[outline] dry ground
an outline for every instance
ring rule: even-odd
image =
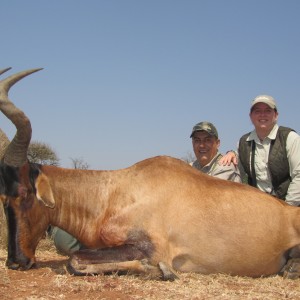
[[[67,257],[57,253],[50,239],[45,239],[41,241],[36,253],[38,268],[27,271],[18,271],[8,270],[5,266],[6,254],[6,247],[5,224],[0,213],[0,299],[25,299],[29,300],[38,299],[74,300],[97,299],[131,300],[136,299],[174,299],[187,300],[214,299],[230,300],[241,299],[300,299],[300,280],[288,280],[279,276],[255,279],[250,278],[234,277],[223,275],[213,275],[207,276],[196,274],[180,274],[180,279],[173,282],[152,281],[130,276],[124,276],[118,277],[117,275],[103,276],[76,277],[68,274],[65,269]]]
[[[69,275],[65,270],[65,264],[68,258],[57,253],[50,240],[46,239],[40,243],[37,253],[38,268],[27,271],[18,271],[8,270],[5,266],[6,250],[0,248],[0,299],[93,299],[181,299],[194,299],[275,299],[300,299],[300,280],[286,280],[279,276],[258,279],[235,277],[223,275],[213,275],[207,276],[196,274],[180,274],[180,279],[174,282],[151,281],[131,276],[124,276],[118,277],[117,275],[105,276],[101,276],[77,277]]]

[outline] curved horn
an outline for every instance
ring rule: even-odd
[[[8,93],[11,87],[17,82],[23,78],[42,69],[32,69],[30,70],[26,70],[10,76],[4,80],[0,81],[0,109],[5,116],[14,124],[17,130],[16,134],[11,142],[7,147],[3,157],[4,162],[9,165],[16,166],[20,166],[24,164],[27,160],[27,152],[28,148],[31,138],[31,134],[32,130],[30,121],[25,114],[10,101],[8,97]],[[10,68],[0,71],[3,73],[10,69]]]
[[[0,129],[0,159],[1,161],[3,157],[6,149],[8,146],[10,142],[8,138],[4,132]],[[11,67],[8,68],[0,70],[0,75],[11,69]]]
[[[10,67],[0,70],[0,75],[11,69],[11,67]]]

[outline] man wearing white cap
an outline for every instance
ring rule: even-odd
[[[268,95],[258,95],[252,102],[250,112],[250,118],[255,128],[253,131],[242,136],[239,142],[238,153],[230,151],[220,160],[220,164],[228,164],[232,162],[237,165],[238,158],[248,178],[248,184],[258,188],[263,191],[284,200],[289,204],[296,206],[300,206],[300,137],[294,130],[277,124],[278,116],[277,106],[274,98]]]

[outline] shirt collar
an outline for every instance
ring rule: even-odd
[[[271,140],[275,140],[276,138],[277,132],[279,127],[278,124],[275,124],[272,129],[268,136],[265,138],[267,138]],[[259,140],[259,139],[257,135],[256,130],[253,130],[250,134],[247,139],[247,141],[258,140]]]
[[[211,161],[209,163],[202,167],[201,166],[198,160],[197,159],[195,163],[198,167],[198,168],[202,169],[206,168],[210,169],[214,164],[218,158],[218,157],[220,154],[220,152],[218,151]]]

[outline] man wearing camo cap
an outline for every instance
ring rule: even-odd
[[[232,164],[223,166],[218,164],[218,162],[222,155],[219,151],[220,141],[217,130],[213,124],[209,122],[200,122],[193,127],[191,135],[193,148],[196,158],[196,159],[191,165],[202,172],[212,176],[217,177],[221,179],[230,180],[236,182],[241,182],[240,174],[238,168]]]

